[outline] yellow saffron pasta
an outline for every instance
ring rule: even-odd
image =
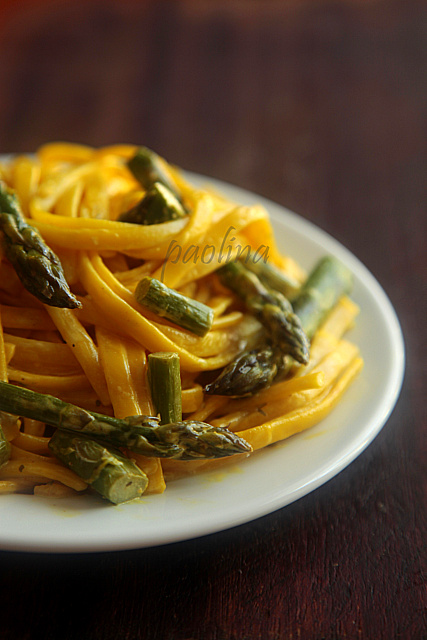
[[[147,193],[126,165],[137,149],[131,145],[115,145],[99,149],[63,142],[43,145],[34,156],[16,156],[2,166],[2,178],[16,194],[24,214],[60,259],[69,286],[81,306],[72,310],[45,305],[25,289],[3,252],[0,256],[0,380],[54,396],[89,410],[120,418],[138,415],[155,415],[147,375],[148,355],[154,352],[174,352],[180,356],[183,418],[227,428],[249,443],[254,451],[290,437],[319,423],[337,404],[364,364],[358,348],[344,336],[354,323],[359,308],[349,297],[343,296],[311,339],[309,364],[293,366],[286,378],[248,398],[206,395],[205,384],[247,348],[261,341],[266,329],[247,310],[237,296],[221,284],[215,272],[222,264],[256,251],[299,286],[307,275],[295,256],[282,255],[277,246],[268,213],[261,205],[245,206],[230,201],[210,188],[195,188],[179,169],[159,159],[183,196],[187,209],[185,216],[158,224],[132,224],[118,220],[120,215],[138,204]],[[65,497],[86,491],[89,485],[56,459],[47,447],[54,428],[36,420],[0,413],[2,429],[11,446],[10,458],[0,469],[0,493],[29,493],[42,496]],[[211,309],[214,322],[203,337],[147,310],[134,296],[139,281],[148,275]],[[236,462],[249,454],[228,459],[187,461],[151,458],[123,450],[148,477],[147,493],[162,493],[173,480]]]

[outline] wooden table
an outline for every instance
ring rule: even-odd
[[[1,554],[0,638],[10,640],[43,639],[270,640],[419,639],[427,637],[425,613],[426,529],[426,352],[427,54],[427,2],[412,0],[380,2],[237,1],[131,2],[20,2],[4,3],[0,43],[0,152],[30,151],[48,140],[63,139],[96,145],[125,141],[147,144],[180,166],[242,186],[289,207],[336,237],[364,262],[387,292],[399,315],[406,341],[407,371],[400,399],[384,430],[360,457],[334,479],[298,502],[249,524],[200,539],[152,549],[85,555]]]

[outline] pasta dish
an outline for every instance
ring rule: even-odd
[[[211,188],[194,187],[183,172],[143,146],[119,145],[97,149],[66,143],[50,143],[31,155],[14,156],[0,165],[0,481],[0,493],[24,493],[60,497],[94,490],[115,504],[162,491],[170,481],[241,460],[320,422],[336,405],[364,364],[358,348],[344,336],[354,323],[359,309],[351,299],[351,275],[344,265],[327,255],[307,274],[295,256],[281,255],[265,207],[233,203]]]

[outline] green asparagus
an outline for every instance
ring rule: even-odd
[[[142,415],[120,419],[88,411],[49,395],[40,394],[30,390],[6,383],[0,381],[0,409],[16,415],[35,419],[63,430],[75,432],[118,447],[125,447],[134,452],[150,457],[174,458],[184,460],[222,457],[250,451],[250,446],[243,440],[226,429],[215,427],[204,422],[184,421],[161,425],[159,418]]]
[[[289,356],[284,356],[280,350],[269,345],[265,345],[242,354],[229,364],[213,382],[205,386],[205,392],[212,395],[219,395],[243,397],[253,395],[259,391],[270,386],[276,381],[283,372],[288,371],[290,360]]]
[[[147,225],[158,224],[184,217],[186,212],[182,205],[172,192],[159,182],[156,182],[147,192],[143,199],[134,207],[128,211],[121,214],[117,220],[135,224]]]
[[[42,302],[47,305],[72,309],[80,307],[80,303],[71,292],[64,275],[61,263],[55,253],[45,244],[37,230],[26,222],[21,210],[17,197],[4,183],[0,182],[0,229],[3,233],[3,246],[6,257],[12,265],[25,288]]]
[[[180,360],[178,354],[170,352],[158,352],[149,354],[148,359],[148,378],[153,402],[155,406],[156,413],[160,414],[160,424],[168,424],[182,421],[182,397],[180,371]]]
[[[242,353],[235,362],[230,363],[213,382],[205,387],[205,391],[210,394],[236,396],[252,395],[285,377],[292,367],[293,361],[288,355],[284,355],[280,348],[273,341],[267,346],[261,346],[257,349]],[[307,336],[311,339],[320,325],[342,296],[350,292],[352,284],[352,276],[350,271],[336,259],[328,256],[319,261],[293,301],[293,309],[300,319],[301,325]]]
[[[307,364],[309,357],[309,341],[303,330],[299,319],[293,311],[291,303],[280,293],[266,288],[255,274],[251,272],[240,262],[229,262],[218,270],[218,274],[222,283],[236,293],[243,301],[248,309],[267,329],[268,337],[278,348],[283,353],[289,353],[294,359],[303,364]]]
[[[65,431],[57,430],[49,442],[49,448],[59,460],[78,475],[94,489],[114,504],[126,502],[139,497],[143,494],[148,484],[148,477],[135,465],[133,461],[126,457],[118,450],[83,435]]]
[[[252,253],[244,261],[245,267],[258,276],[259,280],[269,289],[279,292],[287,298],[290,299],[298,292],[300,285],[296,280],[285,274],[275,266],[261,259],[256,260],[256,254]]]
[[[154,152],[146,147],[140,147],[132,158],[126,164],[134,176],[146,190],[150,190],[154,183],[161,183],[181,202],[181,195],[173,179],[169,174],[163,165],[161,158]]]
[[[295,312],[300,319],[308,338],[312,338],[317,329],[329,313],[336,305],[340,298],[351,291],[353,282],[351,271],[337,259],[331,256],[326,256],[318,262],[301,288],[292,304]]]
[[[135,297],[138,303],[145,307],[157,315],[166,319],[199,336],[203,337],[210,329],[212,325],[214,314],[211,308],[195,300],[193,300],[168,287],[158,280],[147,276],[142,279],[138,284],[135,290]]]

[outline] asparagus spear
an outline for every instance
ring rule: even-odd
[[[49,395],[40,394],[23,388],[0,381],[0,409],[16,415],[32,418],[64,430],[75,432],[118,447],[124,446],[130,450],[151,457],[175,458],[185,460],[222,457],[250,451],[250,446],[243,440],[227,430],[203,422],[185,421],[161,425],[158,418],[143,415],[119,419],[88,411]]]
[[[169,189],[159,182],[155,182],[149,189],[143,199],[134,207],[128,211],[121,214],[117,220],[135,224],[149,225],[162,223],[184,217],[186,215],[186,211],[180,202]]]
[[[154,183],[161,183],[181,202],[181,195],[175,183],[163,166],[160,157],[154,152],[146,147],[142,146],[137,150],[135,154],[126,164],[134,176],[146,190],[150,189]]]
[[[45,244],[37,230],[26,222],[22,213],[17,197],[5,184],[0,182],[0,229],[3,233],[3,245],[6,256],[13,266],[24,287],[32,294],[47,305],[72,309],[82,306],[71,292],[63,272],[61,263],[55,253]]]
[[[80,434],[65,431],[57,430],[49,442],[49,447],[56,457],[102,495],[115,504],[123,503],[141,496],[148,485],[148,477],[135,465],[133,461],[126,457],[118,450]]]
[[[351,291],[352,279],[351,272],[341,263],[333,257],[324,257],[315,267],[293,302],[294,311],[300,319],[302,327],[308,337],[312,337],[329,312],[334,308],[340,298]],[[211,394],[235,396],[251,395],[279,380],[285,376],[292,366],[292,359],[282,353],[279,347],[273,345],[241,354],[237,360],[226,367],[215,381],[206,387],[205,391]]]
[[[166,424],[175,423],[182,420],[182,399],[179,355],[171,352],[156,352],[148,355],[148,378],[153,402],[155,406],[156,412],[160,414],[160,424]]]
[[[199,336],[203,337],[211,328],[214,314],[211,308],[197,301],[193,300],[170,288],[157,279],[145,276],[138,284],[135,290],[135,297],[139,304],[145,307],[157,315],[165,318]]]
[[[278,268],[262,259],[255,260],[255,256],[252,252],[244,262],[245,267],[255,274],[268,289],[276,291],[280,293],[289,299],[295,296],[300,287],[299,283],[279,270]]]
[[[349,293],[352,287],[352,272],[338,260],[331,256],[326,256],[318,262],[301,288],[297,296],[293,301],[293,307],[301,322],[308,337],[312,338],[317,329],[342,296]]]
[[[286,368],[286,363],[289,363],[289,357],[283,355],[280,350],[276,349],[269,345],[265,345],[253,350],[243,353],[234,361],[224,368],[220,375],[211,383],[205,386],[205,392],[212,395],[236,396],[241,397],[253,395],[259,391],[270,386]]]
[[[218,270],[221,282],[236,293],[244,302],[248,310],[253,313],[266,328],[270,339],[279,349],[283,353],[288,353],[302,364],[307,364],[309,357],[309,342],[301,326],[300,320],[295,314],[289,301],[280,293],[266,288],[255,274],[251,272],[240,262],[229,262]]]

